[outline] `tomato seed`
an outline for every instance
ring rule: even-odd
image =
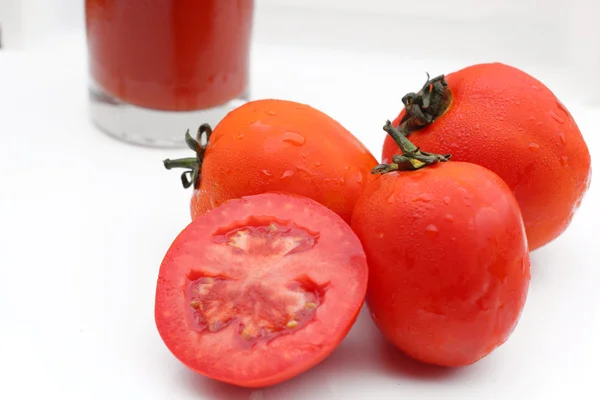
[[[246,339],[250,339],[252,336],[250,332],[247,328],[244,328],[240,333],[243,338]]]
[[[286,325],[286,327],[291,329],[292,328],[296,328],[294,327],[298,326],[298,322],[294,320],[289,321]]]
[[[200,302],[196,300],[190,302],[190,306],[194,309],[197,310],[200,308]]]

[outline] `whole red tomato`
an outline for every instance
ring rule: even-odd
[[[249,102],[231,112],[212,130],[204,124],[199,131],[198,142],[187,135],[189,146],[197,152],[197,158],[178,160],[165,160],[166,168],[185,167],[191,170],[183,175],[184,186],[195,185],[191,205],[192,219],[230,199],[273,191],[288,192],[308,197],[335,211],[348,223],[356,200],[371,177],[370,171],[378,163],[363,144],[335,120],[310,106],[289,101],[268,99]],[[206,146],[197,143],[208,137]]]
[[[392,123],[396,127],[402,124],[410,134],[409,138],[415,145],[436,153],[451,153],[454,161],[465,161],[481,165],[495,172],[506,182],[517,199],[522,211],[530,249],[537,249],[559,236],[568,226],[590,184],[591,176],[591,163],[588,148],[573,118],[567,109],[545,85],[521,70],[499,63],[474,65],[428,82],[420,93],[407,95],[403,100],[406,107]],[[386,137],[383,152],[383,162],[388,162],[399,149],[390,137]]]
[[[506,183],[494,173],[476,164],[450,161],[434,163],[414,171],[397,171],[385,173],[369,184],[357,202],[351,226],[363,244],[369,267],[367,304],[374,322],[389,341],[410,356],[424,362],[444,366],[462,366],[474,363],[505,342],[517,324],[526,300],[530,278],[529,256],[522,217],[517,202]],[[412,167],[420,168],[423,163],[410,156]]]
[[[164,258],[159,274],[156,290],[155,319],[161,338],[174,355],[191,370],[217,380],[247,387],[267,386],[287,380],[307,370],[327,357],[337,346],[351,328],[363,304],[368,276],[366,258],[359,240],[346,223],[332,211],[312,200],[300,196],[267,193],[230,200],[218,207],[203,214],[189,224],[174,241]]]

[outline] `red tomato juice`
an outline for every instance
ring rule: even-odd
[[[90,69],[93,80],[106,93],[128,103],[151,109],[178,111],[201,110],[221,105],[242,95],[248,86],[248,69],[254,0],[86,0],[86,22]]]

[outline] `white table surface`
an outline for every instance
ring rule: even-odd
[[[284,384],[260,390],[243,389],[211,381],[187,370],[165,348],[155,328],[153,314],[155,283],[161,259],[177,233],[189,222],[188,207],[190,192],[181,188],[177,174],[163,169],[162,158],[182,156],[189,152],[140,148],[118,142],[97,131],[87,118],[85,50],[82,37],[68,37],[23,53],[0,52],[0,400],[53,398],[70,399],[215,399],[288,400],[421,399],[438,398],[461,399],[599,399],[598,379],[600,352],[600,249],[598,236],[600,195],[595,181],[567,232],[550,245],[532,254],[532,278],[530,292],[522,319],[509,341],[487,358],[470,367],[449,371],[419,365],[400,354],[383,341],[365,311],[345,340],[331,356],[314,369]],[[382,123],[398,111],[402,94],[420,87],[426,69],[433,73],[447,72],[463,66],[459,63],[421,63],[380,55],[255,45],[253,55],[253,97],[280,97],[309,103],[332,115],[359,137],[379,157],[383,138]],[[563,98],[582,129],[598,170],[600,111]],[[538,76],[559,79],[541,69]]]

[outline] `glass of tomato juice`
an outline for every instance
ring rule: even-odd
[[[249,61],[254,5],[254,0],[86,0],[85,12],[90,78],[90,111],[93,122],[104,132],[127,142],[158,147],[185,147],[184,133],[204,123],[215,124],[229,112],[247,100],[249,81]]]

